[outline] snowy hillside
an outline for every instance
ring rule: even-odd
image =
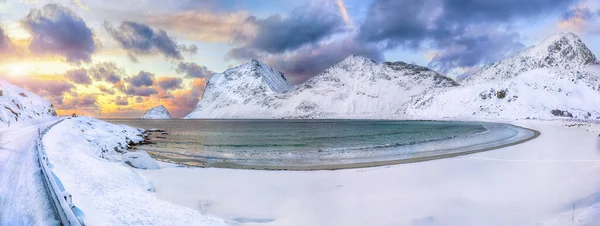
[[[7,127],[11,123],[42,119],[46,118],[55,117],[56,113],[51,104],[47,101],[39,96],[7,82],[3,80],[0,80],[0,127]]]
[[[486,66],[466,80],[462,86],[458,87],[448,88],[436,94],[428,94],[414,99],[407,107],[407,114],[417,117],[433,118],[454,117],[503,118],[542,118],[571,117],[583,119],[600,119],[600,67],[595,57],[576,35],[568,33],[551,36],[538,45],[531,47],[504,60]]]
[[[154,186],[140,175],[137,170],[126,164],[125,160],[129,155],[126,149],[131,144],[143,141],[142,130],[124,125],[117,125],[87,117],[68,118],[50,129],[43,140],[49,158],[54,167],[53,171],[62,182],[65,189],[71,193],[78,207],[86,214],[85,221],[86,225],[225,225],[222,220],[208,216],[196,210],[178,206],[158,198],[154,192]]]
[[[141,119],[170,119],[172,118],[167,109],[162,105],[160,105],[152,108],[146,111],[144,115],[139,118]]]
[[[437,73],[427,68],[400,62],[379,63],[367,58],[353,55],[332,66],[323,72],[304,83],[292,89],[288,82],[284,83],[285,89],[276,90],[267,88],[266,84],[273,84],[273,82],[264,82],[251,66],[256,64],[254,60],[249,63],[228,70],[222,74],[216,74],[210,79],[202,99],[198,104],[196,109],[185,118],[348,118],[383,117],[403,113],[402,105],[413,97],[429,93],[438,88],[457,86],[456,82]],[[260,68],[272,69],[264,64],[260,63]],[[285,80],[282,76],[279,82]],[[262,77],[275,77],[263,75]]]

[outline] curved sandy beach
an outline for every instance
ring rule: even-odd
[[[539,121],[511,121],[510,123],[540,131],[539,138],[489,151],[462,156],[410,164],[391,165],[378,167],[329,171],[274,171],[184,167],[169,167],[158,170],[139,170],[141,174],[154,183],[158,196],[179,205],[199,210],[244,225],[533,225],[568,225],[572,216],[571,207],[575,204],[575,219],[583,225],[587,222],[596,222],[599,218],[597,211],[600,206],[595,200],[600,183],[597,173],[600,169],[599,126],[595,124]]]

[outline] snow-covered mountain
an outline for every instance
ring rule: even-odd
[[[596,58],[581,40],[574,33],[562,33],[548,37],[538,45],[529,48],[508,58],[484,67],[465,80],[460,87],[443,89],[440,93],[428,94],[414,99],[407,107],[407,113],[415,117],[438,118],[446,117],[507,118],[545,118],[564,117],[591,118],[596,119],[600,118],[600,67]]]
[[[172,118],[167,109],[162,105],[160,105],[152,108],[146,111],[144,115],[139,118],[141,119],[170,119]]]
[[[393,62],[379,63],[367,58],[353,55],[339,62],[301,85],[293,87],[285,80],[282,73],[276,71],[265,64],[255,60],[240,66],[228,70],[221,74],[216,74],[209,80],[202,99],[193,112],[185,118],[352,118],[387,117],[405,112],[402,105],[416,96],[431,92],[437,88],[457,86],[456,82],[427,68],[401,62]]]
[[[43,119],[57,116],[57,115],[53,107],[49,102],[33,93],[11,84],[3,80],[0,80],[0,127],[7,127],[11,123]]]
[[[197,104],[196,108],[188,115],[184,118],[268,118],[273,109],[280,107],[282,103],[277,100],[276,94],[286,92],[294,87],[285,79],[282,73],[257,60],[252,60],[249,62],[227,70],[222,73],[216,73],[212,75],[207,84],[201,101]],[[263,115],[263,117],[256,117]]]
[[[341,61],[304,83],[292,88],[282,75],[266,65],[255,60],[212,77],[197,108],[185,118],[391,118],[539,118],[568,117],[600,119],[600,67],[597,59],[576,34],[570,33],[560,33],[549,37],[538,44],[498,62],[485,66],[463,81],[462,85],[427,68],[401,62],[389,62],[381,63],[359,56],[351,56]]]
[[[485,66],[461,82],[461,84],[470,84],[494,80],[505,80],[535,69],[546,68],[568,70],[577,70],[586,68],[586,67],[599,64],[597,59],[577,35],[570,33],[560,33],[549,36],[539,44],[528,48],[503,60]]]

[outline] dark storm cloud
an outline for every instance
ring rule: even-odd
[[[96,45],[94,33],[81,18],[68,8],[54,4],[49,4],[40,9],[31,9],[29,13],[21,22],[24,28],[28,30],[32,35],[32,39],[28,49],[35,53],[41,53],[56,54],[65,56],[67,61],[72,63],[91,62],[91,55],[96,51]]]
[[[495,31],[491,29],[483,29],[482,33],[478,34],[465,34],[455,37],[451,40],[447,40],[440,43],[441,48],[436,50],[434,57],[428,65],[428,67],[436,69],[443,74],[447,73],[454,68],[468,68],[483,62],[494,62],[502,59],[517,51],[524,49],[525,47],[520,41],[519,35],[515,32],[511,33],[503,31]]]
[[[265,61],[276,69],[282,71],[288,79],[295,83],[302,82],[315,75],[323,71],[327,68],[345,58],[351,55],[358,55],[370,58],[377,61],[383,61],[383,55],[375,45],[364,43],[359,43],[351,38],[339,40],[329,43],[316,46],[317,47],[304,48],[287,55],[279,55],[266,58]]]
[[[163,55],[167,58],[178,59],[182,59],[182,52],[189,52],[193,53],[197,52],[197,47],[194,45],[187,47],[183,45],[179,45],[175,40],[167,35],[166,31],[159,29],[154,29],[144,24],[130,21],[123,21],[118,28],[114,28],[107,22],[105,22],[104,26],[107,32],[120,44],[122,48],[130,52],[130,55],[137,59],[134,55],[149,55],[159,53]]]
[[[246,51],[259,51],[274,54],[295,50],[305,45],[315,43],[329,37],[334,34],[344,30],[345,23],[339,15],[329,10],[325,10],[324,7],[318,7],[314,5],[305,5],[295,9],[287,16],[276,15],[270,16],[264,19],[260,19],[253,16],[249,17],[239,29],[234,30],[232,39],[235,46],[237,47],[232,50],[231,56],[236,57],[235,52]]]
[[[130,78],[129,81],[130,86],[137,87],[148,86],[153,86],[154,74],[144,71],[140,71],[137,75]]]
[[[420,1],[398,0],[374,0],[369,7],[365,21],[359,28],[358,37],[361,41],[381,44],[387,48],[402,47],[412,49],[427,48],[440,51],[430,65],[440,67],[439,70],[449,70],[452,65],[467,66],[472,66],[484,63],[488,63],[498,58],[493,56],[497,51],[504,52],[514,51],[522,48],[519,36],[508,30],[498,30],[486,35],[477,33],[477,30],[487,27],[504,26],[517,19],[535,19],[561,10],[571,5],[576,0],[535,0],[529,1],[511,0],[507,1],[503,0],[478,1],[466,0],[430,0]],[[467,51],[466,55],[455,53],[453,49],[462,48]],[[492,37],[492,35],[498,35],[505,38]]]
[[[66,72],[65,77],[69,79],[73,82],[77,84],[79,84],[88,85],[92,83],[92,80],[90,76],[88,76],[87,72],[85,69],[81,68],[81,69],[70,70]]]
[[[120,82],[122,78],[125,74],[123,70],[117,67],[115,63],[113,62],[102,62],[93,65],[88,68],[88,73],[97,81],[105,81],[114,84]]]
[[[177,65],[176,69],[176,72],[180,74],[185,74],[185,77],[190,78],[209,78],[214,72],[210,70],[205,66],[192,62],[181,62]]]
[[[162,89],[164,90],[168,90],[181,89],[183,80],[182,78],[174,77],[161,77],[157,79],[158,86]]]

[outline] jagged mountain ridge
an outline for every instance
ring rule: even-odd
[[[460,82],[464,84],[482,82],[491,80],[511,78],[528,71],[541,68],[555,68],[565,70],[575,70],[582,69],[589,66],[598,65],[599,63],[596,57],[587,47],[579,37],[573,33],[560,33],[549,36],[539,44],[530,47],[505,59],[499,61],[485,66],[477,71],[472,75]]]
[[[462,85],[427,68],[402,62],[392,62],[378,63],[370,59],[358,56],[351,56],[333,65],[320,74],[293,88],[283,92],[274,92],[266,88],[256,89],[245,78],[238,81],[237,85],[214,92],[214,89],[206,89],[204,93],[213,98],[201,99],[196,110],[186,118],[372,118],[376,119],[431,118],[546,118],[561,117],[600,118],[600,67],[596,58],[578,36],[572,33],[560,33],[547,38],[541,43],[500,61],[485,66],[464,81]],[[238,93],[238,89],[245,90],[242,98],[232,98],[228,90]]]
[[[596,58],[578,36],[572,33],[560,33],[547,38],[538,45],[529,48],[506,59],[485,66],[464,81],[460,87],[443,89],[440,93],[433,95],[424,95],[414,99],[406,106],[408,115],[421,118],[505,118],[509,119],[520,118],[542,118],[573,117],[585,119],[600,119],[600,67]]]
[[[33,93],[0,79],[0,127],[7,127],[11,123],[43,119],[57,116],[56,112],[53,107],[49,102]]]
[[[160,106],[153,107],[146,111],[144,115],[139,118],[141,119],[172,119],[172,118],[168,111],[163,105],[158,105]]]
[[[256,60],[228,70],[221,74],[215,74],[209,81],[202,98],[194,111],[184,118],[339,118],[373,116],[380,114],[392,115],[404,111],[399,107],[412,96],[440,87],[455,86],[459,84],[427,68],[400,62],[379,63],[364,57],[352,55],[327,69],[323,72],[300,85],[293,87],[284,83],[285,89],[273,89],[267,84],[281,84],[282,80],[273,83],[256,75],[256,71],[265,71],[269,72],[276,71],[263,63]],[[280,75],[284,79],[280,72],[270,74]],[[268,76],[274,78],[279,76]]]

